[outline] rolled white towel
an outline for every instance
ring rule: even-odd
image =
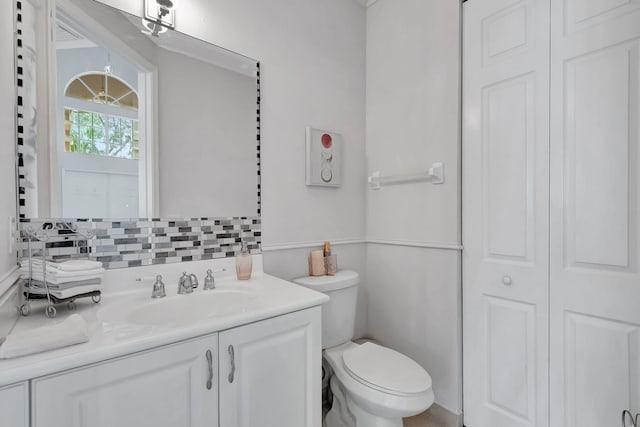
[[[84,319],[79,314],[73,314],[63,321],[54,325],[49,325],[41,327],[10,334],[6,338],[0,347],[0,359],[8,359],[38,353],[82,343],[89,341],[87,325]]]
[[[48,269],[52,269],[55,271],[65,271],[67,272],[93,270],[102,268],[102,264],[101,262],[82,259],[62,261],[60,262],[45,261],[45,263]],[[33,267],[42,270],[43,260],[34,258],[30,262]],[[22,263],[28,268],[29,262],[30,261],[26,260]]]

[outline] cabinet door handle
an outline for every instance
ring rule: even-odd
[[[213,361],[212,354],[211,350],[207,350],[206,353],[206,357],[208,365],[208,372],[209,372],[207,381],[206,386],[207,390],[211,390],[212,388],[213,374]]]
[[[231,371],[229,374],[228,379],[229,383],[233,383],[234,380],[235,370],[236,369],[235,364],[234,349],[233,345],[229,345],[228,347],[228,351],[230,356],[231,367]]]

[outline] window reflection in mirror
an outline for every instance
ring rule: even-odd
[[[106,56],[105,72],[87,72],[73,77],[65,86],[64,94],[58,97],[58,105],[64,120],[58,143],[59,157],[60,195],[63,217],[71,218],[92,217],[134,218],[139,216],[138,162],[140,149],[138,129],[138,96],[134,88],[122,79],[114,75],[109,54],[102,48],[66,49],[57,48],[58,81],[67,79],[65,71],[74,72],[84,67],[86,58]]]

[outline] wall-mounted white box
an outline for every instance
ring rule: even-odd
[[[306,127],[306,185],[313,186],[341,187],[342,178],[342,136],[339,134],[309,127]]]

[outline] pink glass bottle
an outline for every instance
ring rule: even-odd
[[[238,280],[247,280],[251,278],[252,268],[252,257],[248,249],[247,243],[243,241],[241,244],[241,253],[236,256],[236,271]]]

